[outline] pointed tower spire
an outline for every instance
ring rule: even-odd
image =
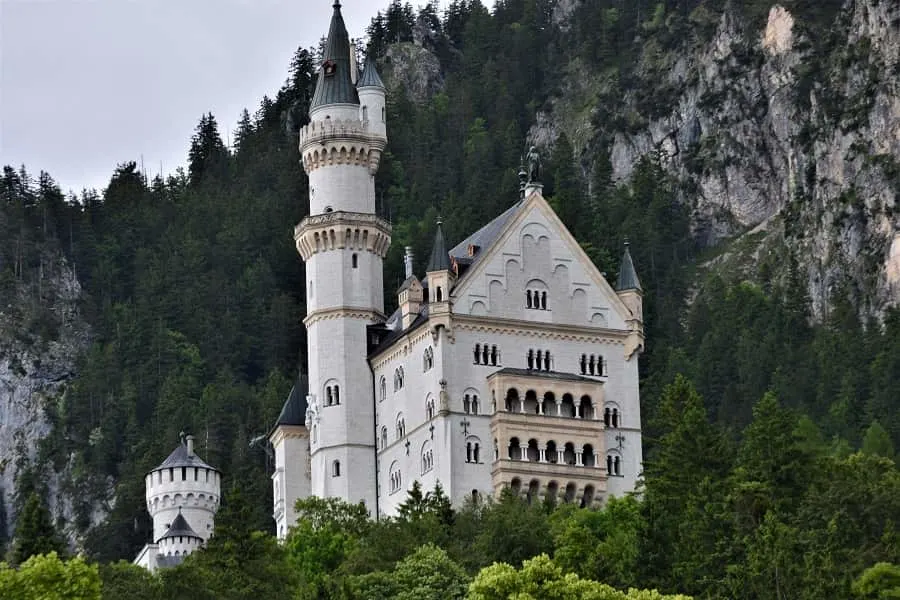
[[[334,10],[324,50],[323,62],[319,70],[318,80],[310,109],[331,104],[359,104],[359,98],[351,77],[350,41],[341,12],[340,2],[336,1],[333,6]]]
[[[643,291],[633,263],[629,248],[630,243],[626,240],[624,243],[625,248],[621,262],[616,287],[616,291],[633,290]]]
[[[357,88],[374,87],[385,89],[384,83],[383,82],[377,71],[376,64],[374,58],[371,53],[367,55],[363,71],[357,83]]]
[[[438,219],[437,224],[437,228],[430,258],[425,272],[441,271],[445,271],[450,269],[449,253],[447,248],[442,230],[442,220]]]

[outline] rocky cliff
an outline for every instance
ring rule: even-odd
[[[48,403],[63,402],[67,383],[74,377],[75,360],[87,343],[87,328],[77,311],[82,289],[71,267],[56,252],[46,251],[42,257],[38,271],[34,274],[25,269],[24,275],[0,289],[0,490],[7,525],[13,526],[17,476],[29,468],[41,473],[41,480],[48,484],[50,509],[64,524],[72,521],[71,505],[60,492],[61,478],[49,465],[40,463],[39,454],[41,443],[52,430],[46,414]]]
[[[773,6],[758,27],[738,16],[732,6],[714,17],[699,7],[689,16],[689,39],[677,52],[661,50],[655,29],[663,30],[668,23],[647,24],[636,75],[637,83],[609,107],[612,85],[607,76],[576,60],[569,64],[563,91],[539,117],[529,136],[548,146],[560,131],[565,131],[580,155],[587,180],[597,152],[608,152],[616,181],[627,181],[639,158],[654,151],[680,183],[680,200],[692,206],[694,231],[703,245],[716,245],[756,229],[768,231],[760,243],[780,244],[804,267],[814,314],[822,317],[835,290],[849,291],[864,315],[878,315],[900,300],[900,213],[895,209],[900,193],[900,3],[881,0],[849,0],[827,26],[807,23],[781,6]],[[555,15],[561,28],[575,12],[572,3],[561,3]],[[653,109],[648,109],[647,96],[654,96]]]

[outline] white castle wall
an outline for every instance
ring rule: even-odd
[[[159,540],[166,532],[178,513],[180,508],[184,517],[199,536],[207,541],[213,530],[215,513],[220,503],[220,474],[212,468],[194,467],[169,467],[152,470],[145,478],[147,509],[153,520],[153,542]]]
[[[309,441],[307,429],[301,426],[282,426],[280,431],[275,437],[273,443],[276,468],[272,475],[273,485],[274,516],[276,523],[276,533],[280,540],[285,537],[290,527],[296,523],[297,514],[294,507],[297,500],[308,497],[312,492],[310,474]]]
[[[376,254],[366,250],[343,249],[345,250],[331,250],[315,253],[306,263],[307,293],[307,309],[308,313],[325,308],[348,307],[366,308],[383,312],[383,260]],[[357,267],[352,268],[353,255],[356,255]]]
[[[318,214],[329,212],[329,208],[334,211],[346,211],[362,213],[375,213],[375,207],[374,176],[369,174],[368,168],[357,165],[333,164],[316,169],[309,173],[310,207],[310,214]]]

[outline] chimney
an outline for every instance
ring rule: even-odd
[[[413,258],[414,260],[413,250],[411,246],[406,246],[405,249],[404,263],[405,267],[405,278],[407,279],[413,275]]]
[[[188,435],[186,437],[187,453],[190,457],[194,456],[194,436]]]

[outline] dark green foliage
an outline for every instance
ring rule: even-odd
[[[171,451],[182,429],[196,435],[199,454],[225,472],[227,497],[208,548],[155,580],[165,598],[299,597],[308,598],[399,597],[404,568],[428,563],[457,582],[460,565],[469,577],[496,560],[516,565],[545,551],[567,570],[609,584],[695,593],[698,597],[767,598],[843,598],[860,575],[879,561],[898,564],[898,474],[890,458],[900,443],[900,311],[889,312],[882,323],[860,323],[850,290],[837,288],[821,323],[812,324],[803,264],[777,252],[762,253],[758,266],[735,274],[706,265],[690,221],[692,189],[669,175],[655,152],[638,161],[628,181],[614,183],[610,147],[615,132],[636,130],[670,109],[673,95],[661,76],[686,49],[713,36],[726,1],[579,1],[564,31],[553,24],[554,1],[498,0],[492,12],[476,0],[454,0],[443,13],[394,1],[370,23],[368,52],[384,66],[389,45],[417,40],[439,58],[445,88],[417,104],[400,89],[391,90],[387,111],[390,142],[376,180],[377,210],[393,222],[393,243],[384,268],[388,308],[402,276],[403,247],[428,257],[438,215],[451,246],[519,199],[517,171],[535,115],[579,77],[599,77],[589,108],[596,135],[587,141],[563,132],[543,153],[545,194],[590,257],[613,282],[626,237],[643,286],[647,346],[641,360],[645,461],[643,500],[620,499],[595,512],[531,505],[511,495],[454,511],[442,490],[412,489],[397,519],[367,520],[365,508],[322,499],[300,503],[300,520],[282,548],[261,532],[271,527],[267,457],[261,443],[304,361],[304,270],[291,242],[292,228],[306,213],[307,181],[298,164],[296,131],[306,123],[316,64],[314,52],[300,47],[292,58],[284,87],[238,121],[231,150],[225,147],[215,117],[203,114],[190,143],[188,171],[149,180],[133,161],[117,166],[105,191],[66,199],[49,176],[4,167],[0,186],[0,299],[24,324],[15,335],[30,344],[54,340],[67,323],[54,308],[48,271],[62,254],[85,290],[79,309],[94,334],[65,396],[47,407],[54,433],[42,444],[41,464],[70,468],[64,491],[75,503],[75,527],[85,529],[98,499],[107,499],[109,478],[116,480],[116,502],[107,520],[84,538],[88,553],[100,560],[130,559],[150,536],[143,498],[143,475]],[[122,564],[104,568],[105,595],[153,598],[158,588]],[[837,2],[787,1],[798,28],[814,30],[833,20]],[[812,52],[797,72],[799,97],[813,89],[834,36],[812,36]],[[772,3],[731,3],[755,37]],[[788,240],[803,236],[798,199],[783,213]],[[737,71],[760,59],[755,38],[736,50]],[[18,487],[32,489],[41,472],[21,475]],[[635,110],[619,111],[625,94],[635,95]],[[697,146],[691,169],[708,169]],[[858,593],[872,595],[877,586],[858,582]],[[823,95],[820,102],[840,108],[840,100]]]
[[[16,524],[15,536],[12,541],[11,563],[15,565],[21,565],[32,556],[54,552],[60,555],[66,554],[66,546],[53,525],[52,518],[50,512],[41,496],[36,492],[32,492],[25,502]]]

